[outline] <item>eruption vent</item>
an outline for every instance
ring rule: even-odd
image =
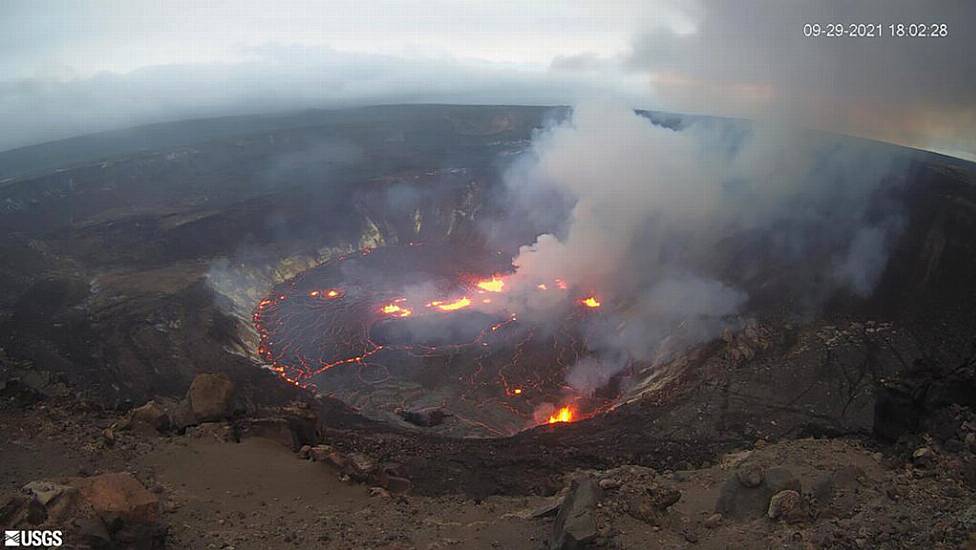
[[[572,422],[574,416],[573,411],[570,406],[564,406],[552,415],[550,415],[547,422],[550,424],[561,423],[565,423]]]

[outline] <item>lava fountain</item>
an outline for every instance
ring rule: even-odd
[[[566,406],[561,408],[554,414],[549,416],[547,423],[551,424],[568,422],[572,422],[574,415],[572,410],[570,406]]]

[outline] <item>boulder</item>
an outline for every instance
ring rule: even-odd
[[[75,518],[82,517],[94,516],[94,511],[82,499],[78,489],[69,485],[43,480],[29,482],[22,488],[22,492],[29,500],[27,511],[27,519],[29,523],[36,525],[45,522],[50,525],[62,525]]]
[[[232,411],[234,392],[234,383],[224,374],[217,374],[203,373],[196,376],[191,384],[187,395],[193,415],[197,419],[202,421],[211,420],[220,420],[229,416]]]
[[[739,467],[736,471],[736,477],[743,486],[749,488],[753,488],[757,487],[763,482],[765,473],[763,469],[759,466],[754,464],[746,464]]]
[[[767,511],[767,517],[774,520],[781,519],[791,523],[802,520],[805,515],[803,508],[803,502],[799,492],[792,490],[785,490],[777,493],[771,497]]]
[[[313,445],[319,441],[318,432],[318,416],[315,411],[304,403],[295,403],[280,409],[280,416],[284,418],[287,422],[295,440],[302,445],[307,444]]]
[[[87,478],[74,478],[68,483],[79,490],[81,495],[94,509],[97,514],[109,525],[118,520],[129,523],[153,524],[159,520],[159,499],[129,473],[121,472],[119,473],[109,473]]]
[[[587,477],[573,479],[569,492],[560,506],[554,525],[550,546],[551,550],[573,550],[584,548],[594,542],[599,534],[594,513],[594,509],[602,498],[602,490],[594,479]]]
[[[737,474],[730,476],[723,485],[714,511],[727,518],[739,520],[757,519],[766,515],[771,497],[779,492],[787,490],[793,490],[800,494],[801,490],[799,481],[788,470],[781,468],[771,468],[764,471],[762,483],[755,487],[748,487],[744,485]]]
[[[398,410],[397,412],[406,422],[423,427],[431,427],[439,425],[443,423],[444,419],[451,414],[438,407],[430,407],[428,408],[405,410]]]
[[[170,428],[171,422],[170,417],[166,410],[159,404],[156,401],[152,400],[139,407],[134,409],[130,412],[129,419],[129,424],[132,429],[144,429],[159,432],[164,432]]]
[[[177,402],[175,401],[168,403],[166,407],[169,413],[171,423],[171,427],[176,433],[181,434],[185,432],[188,427],[197,425],[199,421],[194,414],[189,399],[185,398]]]
[[[77,492],[76,488],[70,486],[42,480],[43,481],[33,481],[25,485],[21,490],[33,499],[37,500],[42,505],[47,506],[64,495]]]

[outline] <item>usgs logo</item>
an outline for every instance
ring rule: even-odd
[[[63,544],[62,531],[58,530],[5,530],[4,539],[4,546],[9,547],[59,547]]]

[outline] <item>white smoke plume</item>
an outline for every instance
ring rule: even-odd
[[[868,296],[886,264],[890,244],[902,226],[897,207],[878,212],[871,210],[898,163],[887,150],[852,140],[836,141],[807,132],[718,121],[698,121],[679,131],[663,127],[630,109],[607,104],[589,104],[574,108],[571,117],[539,133],[524,161],[515,164],[507,179],[520,210],[551,217],[553,202],[532,203],[532,198],[558,193],[572,205],[565,222],[519,250],[512,287],[530,289],[540,281],[565,280],[579,293],[597,293],[605,308],[586,328],[588,345],[595,355],[580,362],[569,372],[567,382],[583,393],[592,392],[633,361],[656,361],[673,351],[716,337],[725,326],[733,326],[750,299],[750,283],[777,266],[805,265],[803,277],[792,277],[804,303],[815,306],[837,289]]]

